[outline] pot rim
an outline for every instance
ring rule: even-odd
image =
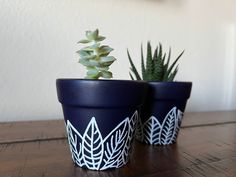
[[[170,84],[168,85],[175,84],[192,84],[192,81],[147,81],[148,83],[155,84]]]
[[[77,81],[84,82],[125,82],[129,83],[134,82],[147,83],[146,81],[142,80],[133,80],[117,79],[91,79],[75,78],[57,78],[56,81],[75,81],[79,82]]]
[[[143,104],[148,88],[147,82],[134,81],[130,80],[102,80],[80,79],[71,79],[66,78],[66,79],[56,79],[57,92],[58,100],[63,104],[87,107],[126,107],[128,106],[135,107]]]
[[[187,99],[190,97],[192,88],[192,82],[184,82],[174,81],[172,82],[148,82],[149,88],[149,97],[156,99],[169,100]]]

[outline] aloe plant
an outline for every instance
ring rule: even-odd
[[[88,45],[77,51],[79,55],[79,63],[85,66],[87,70],[86,77],[84,78],[89,79],[99,79],[100,77],[105,78],[112,78],[112,72],[109,71],[109,67],[116,59],[115,57],[111,56],[109,56],[110,52],[114,50],[113,49],[106,45],[101,45],[101,40],[102,42],[105,38],[104,36],[100,36],[99,34],[99,30],[97,29],[94,31],[86,31],[86,39],[81,39],[78,43],[82,44],[86,44]]]
[[[173,81],[178,71],[178,67],[177,63],[180,57],[183,55],[184,51],[182,51],[172,64],[170,63],[171,55],[171,47],[169,50],[168,54],[164,53],[163,52],[161,43],[157,46],[154,52],[154,54],[152,54],[152,48],[150,42],[147,43],[147,47],[146,66],[144,63],[143,48],[141,45],[141,67],[142,75],[139,74],[132,60],[128,50],[127,49],[127,53],[129,60],[131,66],[131,73],[129,73],[132,80],[144,80],[149,81],[168,82]],[[133,74],[135,77],[134,79]]]

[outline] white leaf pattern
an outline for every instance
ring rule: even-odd
[[[138,113],[136,110],[135,112],[131,118],[128,123],[129,123],[128,137],[127,137],[126,141],[125,146],[119,160],[117,161],[121,161],[121,158],[123,163],[119,163],[117,164],[117,168],[121,166],[120,164],[125,164],[127,163],[129,159],[128,160],[131,151],[132,143],[134,136],[136,124],[138,120]]]
[[[143,129],[141,119],[139,116],[138,119],[135,132],[135,138],[140,141],[142,142],[144,137],[143,134]]]
[[[94,117],[91,119],[83,135],[83,137],[73,126],[68,119],[66,127],[67,130],[69,143],[73,161],[79,166],[81,167],[85,166],[89,169],[98,170],[104,170],[110,168],[117,168],[122,166],[128,162],[128,156],[130,152],[133,138],[136,124],[138,116],[138,112],[136,110],[131,118],[127,117],[118,125],[103,139],[95,119]]]
[[[178,117],[177,116],[178,123],[178,127],[182,126],[181,125],[182,120],[184,115],[184,113],[179,110],[178,111],[177,115]]]
[[[70,147],[70,149],[72,156],[73,161],[79,166],[84,166],[82,155],[81,150],[82,152],[82,147],[80,142],[78,145],[77,145],[78,139],[78,138],[82,139],[82,138],[79,132],[73,127],[71,123],[67,120],[67,126],[68,140]],[[80,148],[76,147],[79,146],[79,147]],[[79,149],[79,151],[77,150]]]
[[[125,140],[127,139],[128,133],[129,128],[128,119],[126,119],[120,123],[104,140],[104,144],[106,148],[105,147],[103,162],[104,160],[105,165],[101,168],[101,170],[109,168],[116,167],[117,160],[121,153],[125,145]]]
[[[161,145],[166,145],[171,144],[175,142],[179,131],[183,116],[183,112],[182,112],[176,108],[178,107],[173,107],[166,116],[162,124],[161,124],[155,116],[151,116],[143,125],[142,127],[143,131],[143,142],[148,143],[146,144]]]
[[[183,116],[183,111],[182,113],[179,109],[177,113],[177,118],[174,120],[176,121],[175,124],[176,125],[175,128],[174,135],[173,133],[172,139],[172,143],[175,142],[176,142],[177,138],[180,128]]]
[[[158,120],[153,116],[151,116],[144,124],[143,128],[143,132],[145,132],[145,137],[144,135],[143,141],[149,144],[153,144],[156,145],[160,144],[160,139],[161,129],[162,127]]]
[[[97,125],[95,118],[93,117],[87,127],[84,133],[82,141],[82,149],[83,159],[85,163],[86,167],[94,170],[98,170],[100,166],[102,160],[103,152],[103,140],[100,132]]]
[[[168,144],[172,143],[172,138],[171,140],[173,133],[174,135],[175,129],[175,123],[176,123],[175,121],[177,117],[176,114],[176,107],[172,108],[165,118],[162,124],[161,139],[161,144],[165,145]]]

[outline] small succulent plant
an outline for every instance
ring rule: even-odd
[[[169,82],[173,81],[178,71],[178,67],[177,62],[182,55],[183,55],[184,51],[182,51],[172,64],[170,63],[171,55],[171,47],[169,50],[168,55],[162,51],[162,46],[159,42],[159,46],[157,46],[154,52],[154,54],[152,54],[152,48],[150,42],[149,43],[148,41],[147,46],[146,67],[144,63],[143,49],[141,45],[141,65],[142,77],[141,77],[136,68],[132,60],[128,50],[127,49],[127,53],[131,67],[131,72],[135,75],[135,79],[131,73],[129,73],[132,80],[136,79],[137,80],[153,81],[164,82]]]
[[[86,31],[86,39],[81,40],[77,43],[83,44],[87,44],[88,45],[77,51],[79,55],[79,63],[80,63],[86,67],[87,71],[86,79],[99,79],[100,77],[105,78],[112,78],[112,72],[109,71],[109,66],[116,60],[114,56],[109,56],[110,53],[113,49],[106,45],[101,45],[101,43],[99,43],[105,39],[104,35],[103,37],[99,35],[99,30],[97,29],[94,31]]]

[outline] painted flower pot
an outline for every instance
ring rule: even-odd
[[[134,132],[138,118],[138,111],[145,98],[145,94],[148,88],[147,83],[143,82],[119,80],[93,80],[71,79],[58,79],[56,80],[58,98],[62,105],[70,149],[74,163],[78,166],[94,170],[104,170],[112,168],[118,168],[124,165],[128,162],[131,149]]]
[[[187,101],[190,96],[192,86],[192,82],[149,82],[149,87],[146,101],[141,110],[141,118],[138,123],[137,126],[136,138],[140,141],[148,144],[157,145],[168,145],[176,142],[178,134],[181,124],[186,105]]]

